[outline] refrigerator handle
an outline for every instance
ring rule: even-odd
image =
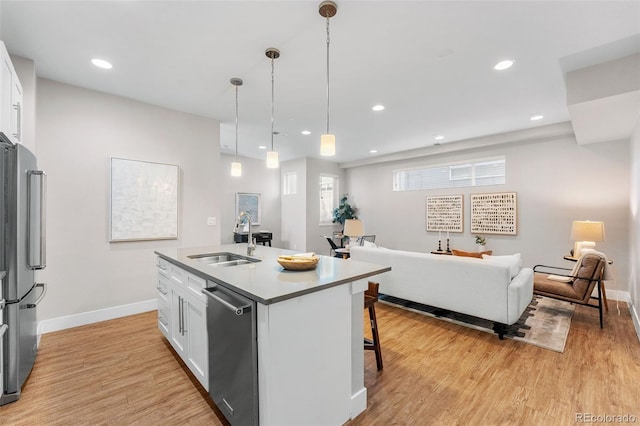
[[[38,261],[33,263],[34,252],[30,246],[29,251],[29,257],[28,264],[31,269],[44,269],[46,266],[46,174],[42,171],[28,171],[28,190],[29,194],[28,217],[27,237],[30,245],[33,243],[32,238],[34,234],[39,236],[38,251]],[[39,192],[39,217],[37,217],[39,229],[31,229],[34,225],[34,209],[32,195],[32,178],[34,175],[40,179]]]
[[[40,287],[42,290],[41,294],[39,295],[37,299],[33,304],[37,306],[40,303],[46,294],[47,290],[47,284],[45,283],[36,283],[35,286],[36,288]]]

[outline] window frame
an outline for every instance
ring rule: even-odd
[[[497,185],[506,185],[507,173],[506,155],[498,155],[496,156],[479,158],[436,164],[419,166],[408,168],[396,169],[392,171],[392,192],[399,192],[423,190],[428,190],[451,189],[465,187],[473,187]],[[429,182],[425,182],[425,185],[419,184],[410,185],[406,182],[407,178],[400,177],[402,173],[408,174],[412,172],[422,172],[425,174],[430,171],[435,173],[439,170],[447,173],[449,185],[445,185],[439,184],[434,178],[432,186],[428,186]],[[502,162],[504,173],[503,175],[498,174],[478,176],[476,172],[478,166],[493,162]],[[470,177],[454,177],[451,170],[464,168],[464,166],[470,166],[471,170]],[[503,182],[482,183],[478,184],[478,180],[490,178],[499,178],[503,177]],[[455,184],[455,182],[461,183],[468,180],[470,184]]]
[[[325,173],[321,173],[318,177],[319,203],[319,208],[318,212],[319,216],[319,226],[330,226],[334,225],[333,220],[333,210],[338,207],[339,203],[340,185],[340,179],[338,175]],[[333,193],[332,207],[330,209],[330,216],[327,220],[322,214],[323,206],[323,192],[322,188],[323,182],[322,183],[323,178],[329,178],[333,179],[334,188]]]

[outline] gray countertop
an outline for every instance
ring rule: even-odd
[[[389,266],[351,260],[346,260],[320,255],[320,261],[315,269],[307,271],[286,271],[276,260],[279,255],[298,253],[294,251],[257,245],[252,257],[261,261],[259,262],[228,267],[217,267],[209,266],[191,258],[189,256],[211,253],[230,252],[246,256],[247,243],[187,248],[168,248],[154,251],[156,254],[194,274],[215,282],[262,304],[274,303],[379,274],[392,270]]]

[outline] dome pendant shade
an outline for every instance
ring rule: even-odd
[[[331,134],[322,134],[321,137],[321,143],[320,150],[321,156],[334,156],[336,152],[335,135]]]
[[[275,169],[279,168],[279,164],[278,153],[277,151],[268,151],[267,153],[266,164],[267,168]]]

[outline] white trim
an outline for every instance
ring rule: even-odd
[[[632,301],[631,302],[630,300],[629,305],[630,312],[635,329],[638,336],[639,342],[640,340],[640,314],[636,308]]]
[[[360,389],[351,396],[350,419],[353,419],[366,410],[367,406],[367,390],[365,386]]]
[[[561,140],[565,139],[576,143],[572,123],[568,121],[545,126],[539,126],[527,129],[491,135],[444,143],[440,145],[432,145],[428,146],[362,160],[339,163],[340,168],[345,169],[375,164],[406,160],[414,160],[418,157],[426,157],[464,151],[474,149],[499,146],[505,144],[536,142],[544,142],[552,140]]]
[[[150,300],[123,305],[97,310],[61,317],[40,321],[38,324],[38,337],[42,334],[94,323],[118,318],[141,313],[151,311],[157,309],[157,299]]]
[[[627,302],[630,306],[631,304],[631,300],[629,292],[617,290],[612,290],[605,287],[606,294],[607,298],[607,301],[616,301]],[[593,293],[596,294],[598,293]]]

